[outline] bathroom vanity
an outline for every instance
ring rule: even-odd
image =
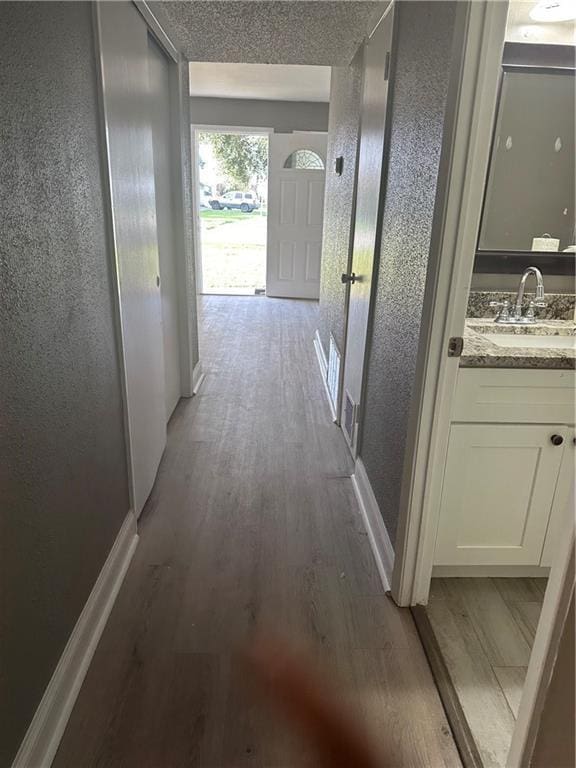
[[[460,567],[497,567],[520,575],[537,574],[539,568],[550,567],[567,512],[576,456],[575,395],[576,335],[573,319],[545,319],[529,325],[497,325],[492,318],[468,318],[453,407],[435,553],[435,575],[457,573]]]

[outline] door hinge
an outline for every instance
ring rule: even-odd
[[[460,357],[462,353],[463,349],[463,337],[450,337],[448,344],[448,357]]]
[[[386,82],[389,78],[390,62],[390,51],[386,52],[385,61],[384,75],[384,79]]]

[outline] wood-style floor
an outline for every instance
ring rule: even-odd
[[[389,743],[384,765],[429,768],[461,765],[410,611],[398,609],[383,593],[350,482],[352,464],[340,430],[331,423],[311,339],[317,324],[317,303],[252,297],[208,297],[201,299],[202,358],[207,375],[199,396],[179,404],[169,426],[168,444],[153,492],[140,521],[140,542],[81,691],[54,762],[54,768],[172,768],[178,766],[283,766],[290,768],[310,764],[310,747],[298,740],[284,722],[275,720],[267,704],[253,691],[249,676],[234,654],[259,630],[269,629],[307,648],[320,665],[327,669],[377,742]]]
[[[519,578],[433,578],[427,614],[470,729],[485,768],[499,768],[505,766],[546,586],[547,579]]]

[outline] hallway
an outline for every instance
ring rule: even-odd
[[[409,611],[397,609],[383,592],[349,478],[353,465],[340,430],[332,424],[311,341],[317,324],[317,303],[252,297],[201,297],[200,301],[202,357],[206,378],[197,397],[180,401],[169,427],[168,444],[154,489],[139,522],[140,542],[99,645],[54,762],[55,768],[171,768],[175,766],[300,766],[310,759],[309,751],[250,689],[250,682],[234,655],[257,628],[268,628],[307,647],[339,680],[344,693],[375,735],[391,743],[384,764],[391,766],[458,766],[460,762]]]

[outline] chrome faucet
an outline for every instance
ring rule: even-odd
[[[490,307],[499,307],[500,311],[495,319],[495,323],[510,324],[528,324],[536,322],[535,307],[545,307],[546,303],[544,300],[544,286],[542,272],[536,267],[530,265],[524,272],[521,278],[514,307],[511,312],[510,303],[507,299],[502,302],[491,302]],[[536,291],[535,298],[530,300],[528,308],[523,316],[522,313],[526,281],[530,275],[534,275],[536,279]]]

